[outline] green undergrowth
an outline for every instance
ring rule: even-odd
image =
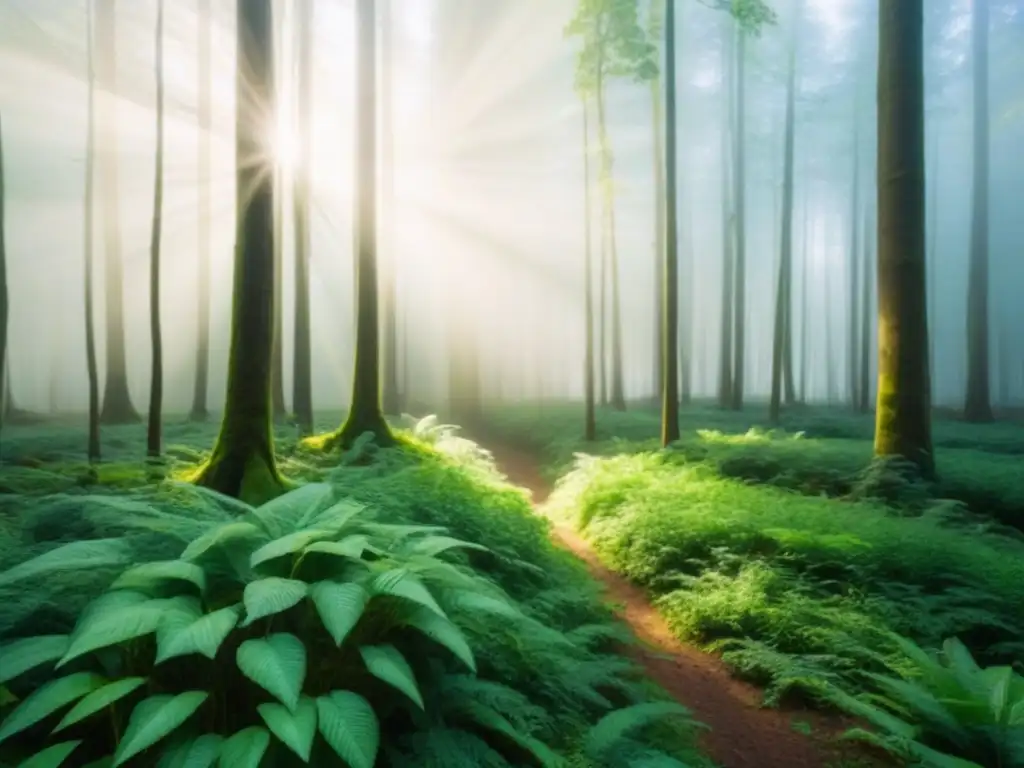
[[[768,700],[777,701],[788,689],[817,693],[826,681],[854,690],[868,684],[863,675],[900,662],[893,631],[932,648],[953,635],[962,639],[984,663],[1008,662],[1024,657],[1024,614],[1024,544],[1012,538],[977,530],[935,508],[913,517],[897,515],[886,505],[871,501],[840,501],[727,478],[707,463],[689,462],[681,453],[655,451],[604,458],[585,458],[559,483],[545,511],[581,529],[606,565],[649,589],[676,634],[684,640],[717,647],[738,672],[767,685]]]
[[[579,563],[549,543],[547,522],[532,513],[525,495],[505,483],[481,449],[428,419],[401,435],[398,447],[381,450],[363,440],[343,454],[325,455],[293,439],[282,439],[282,471],[310,484],[256,509],[174,480],[205,457],[186,443],[173,444],[160,467],[127,460],[139,436],[125,429],[124,446],[93,474],[75,462],[64,432],[15,443],[23,460],[0,475],[0,630],[0,717],[0,763],[47,747],[43,763],[146,766],[201,765],[347,765],[359,768],[559,765],[601,767],[708,765],[693,747],[697,727],[683,709],[663,698],[620,653],[630,639],[599,598],[599,590]]]

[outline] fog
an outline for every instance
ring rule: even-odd
[[[380,209],[381,248],[394,260],[402,379],[408,401],[432,405],[445,399],[451,322],[478,329],[484,392],[493,398],[583,398],[584,112],[573,84],[579,41],[562,34],[577,5],[573,0],[479,0],[472,13],[445,17],[431,0],[393,0],[391,53],[395,192]],[[804,400],[850,400],[851,226],[873,236],[877,3],[866,0],[806,0],[797,19],[790,0],[777,1],[778,21],[747,42],[746,127],[745,397],[766,398],[770,387],[782,191],[787,45],[798,23],[793,302],[795,359]],[[87,107],[86,4],[80,0],[0,0],[0,110],[5,168],[10,397],[25,410],[83,412],[87,406],[83,284]],[[935,405],[961,409],[965,396],[974,127],[970,0],[926,0],[928,274]],[[317,410],[345,407],[351,390],[354,333],[353,254],[354,37],[352,0],[315,0],[311,231],[313,400]],[[726,14],[690,0],[677,4],[681,302],[693,395],[713,397],[717,391],[722,328],[724,90],[721,66]],[[1005,409],[1024,402],[1024,1],[990,3],[989,341],[992,403]],[[200,202],[196,0],[175,0],[166,6],[166,129],[162,307],[166,414],[187,413],[195,379]],[[149,385],[149,253],[153,210],[156,0],[116,2],[118,200],[129,384],[135,409],[145,409]],[[655,394],[656,267],[653,115],[650,85],[619,77],[608,83],[607,116],[613,154],[625,397],[646,398]],[[235,8],[230,0],[214,0],[214,12],[210,403],[219,410],[225,389],[235,227]],[[290,181],[295,173],[295,25],[292,2],[275,4],[278,78],[277,158],[281,165],[285,390],[290,400],[294,246]],[[95,314],[101,381],[105,368],[104,201],[98,202],[95,226]],[[851,222],[856,136],[860,207]],[[594,225],[595,279],[600,234]]]

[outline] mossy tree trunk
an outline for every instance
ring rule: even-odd
[[[379,444],[389,444],[394,440],[382,411],[380,384],[380,365],[377,245],[377,208],[376,65],[376,0],[356,0],[357,65],[356,70],[356,103],[360,106],[357,114],[356,147],[357,189],[354,220],[356,224],[356,296],[357,308],[354,371],[351,404],[347,419],[337,434],[337,442],[346,447],[366,432],[372,433]]]
[[[87,69],[87,130],[85,156],[84,222],[83,233],[84,265],[84,319],[88,389],[88,425],[87,456],[91,465],[101,459],[99,392],[98,370],[95,339],[93,274],[94,256],[94,201],[95,155],[95,85],[93,23],[92,0],[87,5],[86,25]]]
[[[212,182],[211,166],[212,154],[212,31],[214,22],[210,0],[197,0],[198,40],[197,44],[198,60],[197,73],[199,147],[197,161],[198,191],[198,213],[196,362],[193,397],[190,415],[192,421],[205,421],[208,417],[209,362],[210,358],[210,274]]]
[[[970,422],[989,422],[993,418],[990,396],[989,281],[989,86],[988,79],[989,0],[973,0],[972,9],[973,105],[973,163],[972,220],[967,306],[967,380],[964,415]]]
[[[589,442],[596,440],[595,377],[593,283],[592,246],[592,230],[593,226],[590,148],[589,105],[588,100],[585,96],[582,100],[583,122],[584,207],[584,327],[585,331],[584,378],[585,411],[584,428],[584,440]]]
[[[665,4],[664,23],[664,38],[665,164],[663,284],[663,301],[662,336],[663,341],[661,441],[664,447],[680,439],[679,412],[678,354],[679,320],[678,306],[679,292],[677,201],[677,125],[675,10],[675,0],[663,0]]]
[[[394,208],[395,204],[394,181],[393,75],[394,55],[393,45],[394,25],[391,0],[381,0],[381,101],[380,116],[381,160],[383,257],[381,301],[382,305],[382,406],[385,413],[399,416],[402,411],[402,401],[398,378],[397,278],[397,263],[395,247]]]
[[[311,435],[313,428],[310,281],[310,204],[312,165],[312,84],[314,39],[313,32],[314,0],[301,0],[298,4],[298,111],[300,140],[299,145],[300,156],[294,184],[295,302],[293,365],[293,412],[301,435]]]
[[[799,22],[799,4],[793,21],[794,27],[793,36],[789,47],[784,145],[783,186],[782,191],[780,253],[777,288],[773,345],[770,408],[770,419],[773,424],[780,423],[783,395],[783,369],[786,365],[786,349],[791,345],[789,339],[791,335],[790,310],[792,290],[792,274],[794,170],[796,66],[796,26]],[[792,380],[792,370],[790,366],[788,379]]]
[[[931,432],[925,264],[923,0],[880,0],[879,29],[878,111],[878,379],[874,449],[877,456],[898,455],[916,464],[925,476],[935,475]]]
[[[147,432],[147,455],[156,458],[161,454],[162,434],[163,371],[163,349],[160,311],[161,289],[160,281],[164,159],[164,80],[163,57],[164,0],[158,0],[157,11],[155,56],[156,102],[156,133],[154,199],[151,229],[150,256],[150,324],[152,356],[151,361],[151,377]]]
[[[117,52],[115,28],[116,18],[116,0],[96,0],[95,27],[98,77],[106,93],[100,103],[99,136],[101,167],[100,179],[102,186],[101,197],[104,209],[106,374],[100,421],[110,424],[137,423],[141,418],[132,403],[128,386],[124,314],[122,245],[119,214],[119,133],[117,109]]]
[[[284,483],[277,469],[273,446],[271,394],[274,305],[270,298],[274,290],[274,175],[272,167],[256,159],[266,156],[265,116],[274,114],[272,0],[237,0],[237,35],[236,170],[237,218],[231,334],[225,407],[220,431],[211,456],[194,478],[197,483],[242,500],[258,504],[283,492]]]

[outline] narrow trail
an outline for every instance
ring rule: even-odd
[[[663,619],[652,606],[644,591],[600,564],[590,545],[571,528],[555,525],[554,534],[557,542],[585,562],[593,576],[604,585],[608,601],[621,606],[620,615],[641,642],[631,654],[651,678],[693,712],[695,718],[711,728],[699,740],[704,751],[723,768],[840,768],[847,766],[881,765],[876,761],[864,762],[864,754],[848,743],[836,743],[834,738],[853,723],[845,719],[807,710],[778,710],[761,708],[762,690],[733,678],[719,658],[678,642]],[[487,445],[499,467],[514,484],[531,491],[534,505],[544,503],[551,490],[551,484],[542,477],[537,459],[529,453],[509,446]],[[801,723],[809,735],[795,730]]]

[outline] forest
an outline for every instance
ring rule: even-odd
[[[1024,2],[1011,0],[0,0],[0,768],[114,768],[1024,768],[1024,303]]]

